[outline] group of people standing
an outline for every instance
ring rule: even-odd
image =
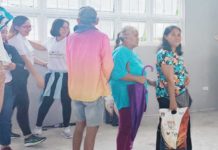
[[[190,81],[188,75],[182,56],[181,35],[181,29],[176,26],[167,27],[164,32],[162,43],[157,52],[157,61],[156,65],[157,73],[157,81],[150,80],[145,76],[140,74],[145,66],[139,56],[132,50],[137,47],[139,42],[138,30],[131,26],[127,26],[122,29],[117,36],[115,49],[112,51],[108,36],[100,31],[95,27],[99,21],[96,10],[91,7],[87,6],[79,9],[78,19],[77,20],[78,24],[74,28],[74,33],[70,34],[70,26],[68,21],[61,19],[57,19],[53,22],[52,27],[50,32],[52,36],[45,46],[26,39],[31,29],[31,24],[28,18],[24,16],[17,16],[13,19],[11,28],[8,35],[6,26],[1,30],[4,47],[1,51],[5,49],[7,53],[11,58],[11,62],[5,63],[1,63],[0,77],[1,86],[4,85],[4,93],[2,109],[0,115],[0,140],[1,150],[11,150],[10,146],[12,133],[11,118],[14,109],[17,108],[17,120],[25,138],[24,142],[26,146],[32,146],[40,143],[46,140],[46,137],[41,137],[42,131],[42,125],[48,111],[55,99],[60,99],[62,105],[63,121],[64,129],[62,133],[65,138],[73,138],[72,150],[80,150],[84,132],[86,129],[84,141],[84,150],[93,150],[97,133],[99,128],[103,121],[104,111],[104,97],[112,95],[119,112],[119,126],[117,138],[117,150],[131,150],[134,142],[131,137],[131,118],[130,103],[127,86],[134,83],[144,84],[145,86],[150,85],[156,88],[156,93],[160,108],[168,108],[174,112],[179,107],[190,107],[190,97],[187,90]],[[36,125],[33,135],[30,128],[28,111],[29,107],[29,99],[27,87],[27,80],[30,72],[35,79],[38,87],[43,89],[42,102],[39,108]],[[164,141],[160,131],[161,129],[159,124],[157,134],[156,150],[161,150],[170,149]],[[45,62],[35,57],[33,53],[34,49],[41,51],[48,51],[48,62]],[[190,120],[187,135],[187,139],[184,145],[180,150],[192,150],[190,131]],[[34,63],[42,66],[48,69],[44,80],[34,67]],[[76,125],[72,136],[69,125],[71,113],[76,117]],[[184,94],[187,95],[182,104],[177,102],[177,97]],[[71,104],[75,106],[71,111]]]

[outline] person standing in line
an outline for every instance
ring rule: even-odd
[[[48,51],[48,62],[47,69],[48,67],[48,72],[45,76],[45,87],[44,87],[42,103],[39,108],[37,120],[35,130],[34,128],[34,133],[39,135],[42,134],[42,124],[49,110],[55,99],[61,99],[62,109],[63,120],[64,130],[62,134],[66,139],[72,138],[72,133],[69,125],[71,116],[71,100],[68,93],[68,77],[66,61],[66,39],[70,32],[69,26],[69,22],[65,20],[61,19],[57,19],[53,22],[50,33],[53,37],[47,42],[46,48]]]
[[[170,26],[165,29],[163,36],[161,45],[157,52],[156,57],[157,61],[156,65],[157,75],[156,96],[159,104],[159,108],[167,108],[176,114],[177,108],[189,107],[190,109],[191,105],[191,98],[187,88],[190,82],[189,75],[187,70],[184,64],[183,54],[181,40],[181,29],[176,26]],[[156,150],[168,150],[169,148],[165,141],[164,141],[163,137],[161,133],[161,117],[160,120],[157,131]],[[190,125],[190,115],[189,117],[188,124],[184,123],[185,129],[187,129],[187,133],[185,141],[180,141],[185,143],[182,144],[182,149],[188,150],[192,150],[191,134]]]
[[[31,25],[30,21],[27,17],[23,16],[16,16],[13,20],[11,28],[9,32],[9,36],[8,43],[16,48],[18,52],[23,60],[25,64],[25,68],[26,72],[24,74],[20,74],[23,78],[20,88],[20,90],[16,92],[15,99],[14,108],[17,108],[17,120],[25,138],[24,139],[24,145],[27,146],[33,146],[38,144],[46,140],[46,138],[44,137],[40,137],[33,134],[32,133],[30,128],[29,119],[29,99],[27,87],[27,81],[29,76],[29,72],[31,73],[36,80],[37,84],[38,87],[43,88],[44,86],[44,80],[40,74],[36,71],[33,65],[34,64],[34,60],[39,64],[46,66],[46,63],[42,62],[41,63],[38,59],[36,60],[33,53],[34,49],[30,42],[26,38],[31,30]]]
[[[113,67],[112,51],[108,37],[108,36],[98,30],[95,26],[98,22],[97,13],[95,9],[88,6],[86,6],[79,9],[79,14],[77,19],[78,23],[74,28],[75,33],[74,33],[67,38],[67,62],[69,79],[68,82],[69,90],[69,94],[72,100],[74,107],[73,112],[76,117],[76,125],[73,136],[73,150],[80,150],[84,130],[86,127],[86,132],[84,144],[84,150],[94,150],[94,146],[97,133],[99,126],[103,123],[104,107],[104,103],[103,96],[110,96],[110,88],[108,83]]]
[[[112,94],[117,107],[119,111],[119,128],[117,138],[117,150],[131,150],[133,146],[132,131],[132,118],[129,94],[128,91],[128,85],[136,83],[147,84],[147,82],[151,84],[151,81],[146,78],[146,75],[142,75],[142,73],[144,66],[139,56],[135,53],[133,49],[137,47],[139,42],[138,31],[134,27],[130,26],[125,26],[117,36],[115,48],[113,52],[114,68],[112,72],[110,83],[111,84]]]

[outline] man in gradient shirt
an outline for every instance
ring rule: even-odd
[[[74,108],[73,111],[76,117],[76,127],[74,132],[73,141],[73,150],[80,150],[83,134],[84,129],[86,128],[86,133],[84,145],[84,150],[93,150],[96,136],[99,126],[103,123],[104,103],[103,97],[111,94],[108,82],[113,68],[112,50],[109,41],[108,36],[98,30],[95,26],[98,22],[97,13],[94,8],[88,6],[80,8],[78,18],[78,24],[74,28],[75,33],[69,36],[67,40],[67,52],[68,78],[69,95],[73,101]]]

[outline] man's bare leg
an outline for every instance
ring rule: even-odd
[[[73,147],[72,145],[73,149],[74,150],[80,150],[81,145],[83,137],[83,133],[86,126],[86,122],[84,121],[82,122],[77,122],[76,125],[73,136]]]
[[[97,133],[99,127],[97,126],[95,127],[87,127],[86,131],[86,135],[84,145],[84,150],[94,150],[95,141]]]

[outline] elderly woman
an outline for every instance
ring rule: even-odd
[[[132,131],[131,120],[131,115],[130,102],[128,94],[127,86],[134,83],[139,83],[144,84],[147,80],[151,85],[151,81],[146,79],[146,77],[142,75],[142,71],[144,67],[143,63],[142,62],[139,58],[137,54],[133,51],[134,48],[138,46],[139,39],[138,35],[138,31],[133,27],[129,26],[125,26],[122,30],[118,35],[114,52],[113,51],[114,68],[112,72],[111,78],[111,82],[110,82],[112,90],[112,94],[114,98],[117,107],[119,111],[119,129],[117,137],[117,150],[128,150],[132,149],[133,140],[131,136]]]

